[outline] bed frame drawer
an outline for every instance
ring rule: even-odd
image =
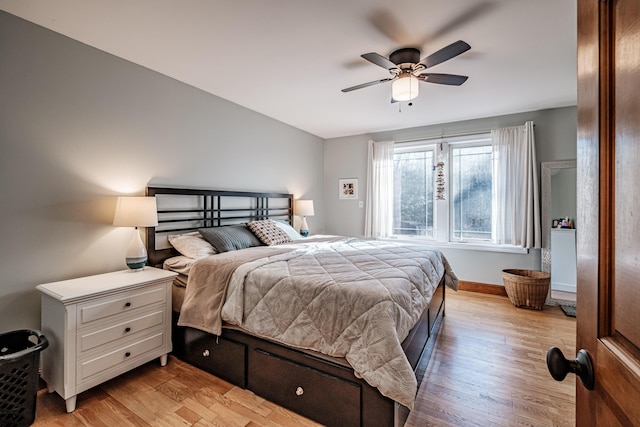
[[[189,363],[199,368],[212,373],[218,377],[230,382],[235,385],[246,388],[246,363],[238,363],[239,360],[246,360],[247,346],[225,338],[223,336],[217,337],[206,332],[190,328],[183,328],[185,346],[183,352],[177,356]]]
[[[347,427],[361,425],[360,413],[354,412],[353,408],[361,408],[361,389],[360,385],[292,361],[260,349],[256,349],[251,353],[250,368],[251,372],[249,388],[259,395],[277,404],[283,405],[300,414],[316,420],[325,425]],[[274,375],[277,379],[278,387],[272,387]]]
[[[443,309],[444,295],[444,283],[441,282],[434,292],[429,306],[429,333],[431,334],[433,330],[434,325],[441,309]]]

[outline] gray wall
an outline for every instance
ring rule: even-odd
[[[470,132],[486,131],[495,128],[521,125],[530,120],[534,120],[538,161],[567,160],[576,158],[577,107],[565,107],[489,118],[370,134],[325,140],[324,180],[326,227],[326,233],[362,237],[364,232],[364,209],[359,207],[359,201],[366,202],[367,141],[372,140],[377,141],[435,137]],[[540,250],[533,250],[528,254],[518,254],[444,248],[443,250],[459,278],[469,281],[492,284],[502,284],[501,270],[507,268],[540,269]],[[338,182],[339,178],[358,178],[360,187],[359,200],[339,200],[338,195]]]
[[[0,331],[39,327],[40,298],[35,288],[36,284],[126,268],[123,258],[131,231],[111,226],[117,194],[143,194],[146,184],[262,191],[289,191],[297,198],[310,198],[315,201],[316,215],[308,220],[315,233],[324,230],[323,203],[323,140],[154,72],[85,45],[0,11],[0,171],[2,239],[0,245]]]

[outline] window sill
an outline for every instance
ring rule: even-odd
[[[472,250],[490,252],[512,253],[519,254],[528,254],[531,250],[511,245],[504,245],[464,242],[443,242],[417,237],[407,237],[405,236],[401,238],[383,238],[380,240],[386,240],[409,243],[420,244],[442,248]]]

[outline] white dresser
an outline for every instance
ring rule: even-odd
[[[42,295],[42,332],[48,338],[50,345],[42,354],[42,377],[47,383],[49,392],[56,392],[65,399],[67,412],[75,411],[77,394],[158,357],[162,366],[166,365],[168,353],[172,351],[171,336],[171,285],[175,273],[145,266],[143,271],[122,271],[45,284],[36,286]]]
[[[577,292],[577,263],[576,240],[576,229],[555,229],[551,228],[551,290],[573,293]]]

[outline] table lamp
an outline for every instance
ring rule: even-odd
[[[125,260],[128,267],[133,271],[138,271],[143,270],[147,261],[148,255],[139,233],[138,227],[158,226],[157,207],[155,197],[118,197],[114,217],[113,226],[135,227],[134,231],[125,256]]]
[[[300,235],[306,238],[309,234],[309,231],[306,219],[307,216],[314,216],[314,211],[313,200],[297,200],[295,204],[295,215],[302,217],[302,220],[300,228]]]

